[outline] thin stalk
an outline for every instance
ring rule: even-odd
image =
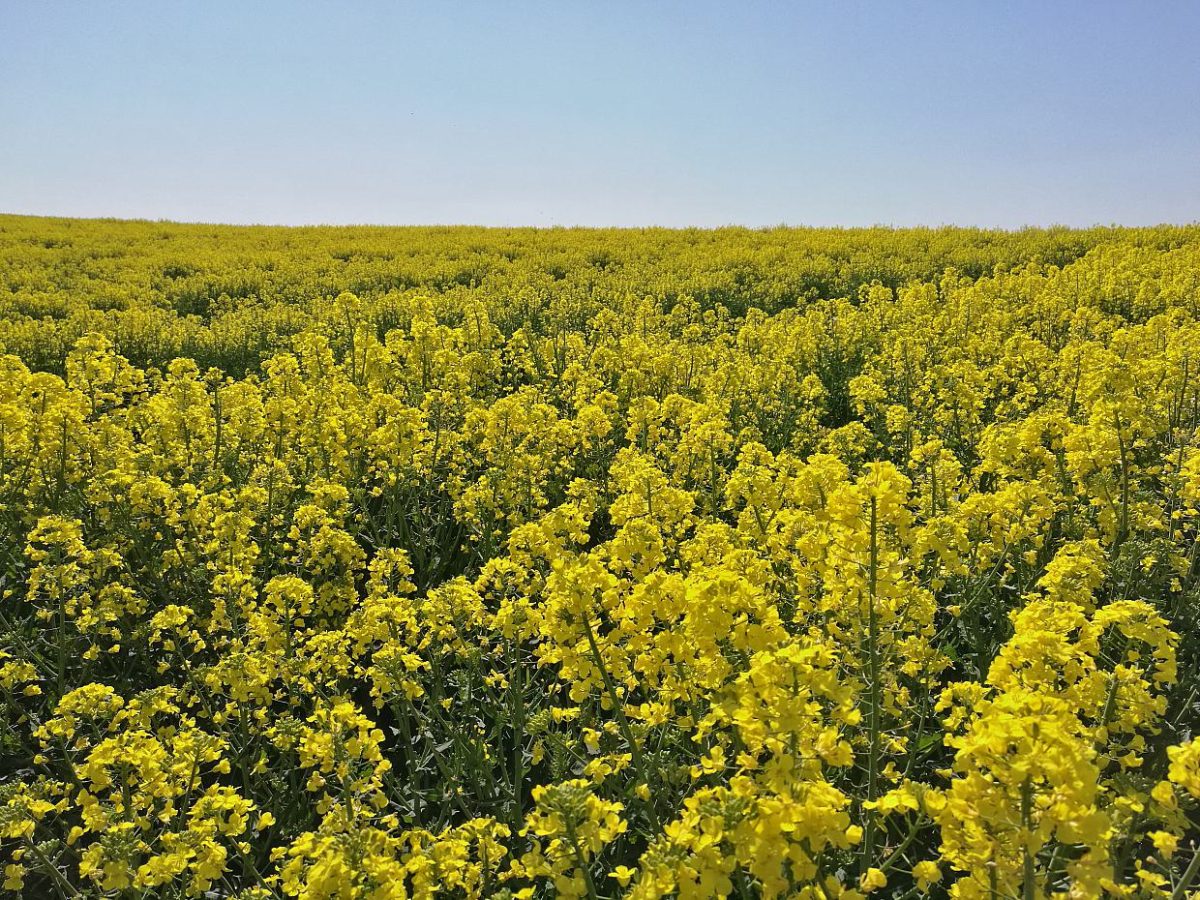
[[[47,869],[57,893],[60,898],[75,897],[81,896],[78,890],[66,880],[58,868],[45,854],[32,839],[26,839],[26,845],[37,858],[43,867]]]
[[[1034,860],[1028,845],[1028,834],[1024,834],[1023,839],[1023,900],[1034,900],[1035,894],[1035,875]],[[1022,784],[1021,795],[1021,813],[1023,830],[1029,833],[1032,829],[1032,787],[1028,776]]]
[[[868,585],[868,653],[869,675],[869,735],[867,800],[874,801],[878,794],[879,761],[881,736],[881,696],[879,646],[879,628],[876,604],[878,585],[878,517],[877,498],[872,497],[870,503],[870,531]],[[866,813],[866,825],[861,869],[864,873],[872,862],[876,837],[876,816],[874,810],[868,809]]]
[[[511,698],[513,735],[512,766],[512,783],[513,805],[512,820],[515,825],[519,825],[523,817],[523,792],[524,768],[523,749],[525,738],[525,705],[523,693],[524,689],[525,671],[520,665],[519,651],[515,663],[510,662],[510,677],[509,686]],[[512,653],[511,641],[508,652]]]
[[[589,900],[599,900],[596,888],[578,842],[574,826],[568,822],[566,826],[569,841],[578,866],[584,877]]]
[[[911,825],[907,834],[883,862],[879,865],[880,870],[886,873],[900,860],[903,852],[913,841],[919,832],[925,820],[923,816],[918,816]]]
[[[601,674],[602,681],[612,703],[617,719],[618,726],[626,742],[630,747],[635,765],[643,782],[648,785],[652,783],[641,747],[634,738],[630,724],[625,715],[623,707],[610,674],[604,664],[590,621],[590,617],[585,610],[582,616],[586,637],[595,663]],[[646,807],[653,826],[656,831],[661,826],[652,805],[648,803]]]
[[[1184,900],[1188,889],[1198,870],[1200,870],[1200,847],[1193,847],[1193,856],[1187,868],[1182,875],[1179,882],[1171,894],[1171,900]]]

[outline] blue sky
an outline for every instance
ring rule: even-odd
[[[448,223],[562,225],[958,224],[992,226],[1200,221],[1200,3],[1192,2],[694,2],[431,2],[427,3],[111,2],[0,2],[0,211],[249,223]]]

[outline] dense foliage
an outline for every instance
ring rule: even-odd
[[[1200,228],[987,231],[919,230],[626,231],[221,227],[0,217],[0,837],[5,889],[31,896],[388,898],[446,896],[670,897],[1187,897],[1200,869]]]

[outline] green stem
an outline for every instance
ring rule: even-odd
[[[1021,795],[1021,811],[1023,831],[1023,891],[1023,900],[1034,900],[1035,894],[1035,872],[1033,855],[1029,851],[1028,843],[1029,833],[1032,829],[1032,786],[1028,776],[1022,784]]]
[[[881,736],[881,696],[879,646],[879,625],[876,607],[878,560],[878,516],[877,499],[872,497],[870,503],[870,530],[868,588],[868,653],[869,675],[869,735],[867,800],[874,801],[878,793],[879,760]],[[866,825],[861,869],[864,873],[872,863],[876,834],[876,816],[874,810],[868,809],[866,813]]]
[[[879,867],[882,872],[888,872],[896,863],[900,859],[903,852],[912,842],[919,832],[924,820],[922,816],[918,815],[917,819],[913,821],[907,834]]]
[[[524,683],[525,671],[520,665],[520,658],[518,649],[515,663],[510,661],[510,692],[513,711],[512,716],[513,738],[512,763],[512,783],[513,805],[512,820],[515,825],[519,825],[523,817],[523,801],[525,722]],[[512,653],[511,642],[509,652]]]
[[[67,881],[58,868],[43,852],[32,839],[26,839],[26,845],[49,874],[59,897],[64,899],[68,897],[77,897],[81,894]]]
[[[625,715],[623,706],[618,696],[612,679],[603,661],[588,613],[584,610],[582,617],[586,637],[595,663],[601,674],[602,681],[613,705],[618,725],[624,739],[629,746],[641,779],[647,785],[651,785],[647,764],[641,748],[635,739],[629,722]],[[646,807],[654,829],[659,830],[660,824],[652,805],[648,802]]]
[[[589,900],[598,900],[598,895],[594,883],[578,842],[574,826],[568,823],[566,827],[570,844],[578,866],[583,875],[587,889]]]
[[[1198,870],[1200,870],[1200,847],[1193,847],[1193,856],[1187,868],[1182,875],[1178,884],[1172,892],[1170,900],[1184,900],[1188,889]]]

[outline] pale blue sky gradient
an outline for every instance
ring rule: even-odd
[[[0,212],[251,223],[449,223],[555,225],[958,224],[992,226],[1200,221],[1200,2],[884,2],[859,3],[551,2],[310,3],[236,2],[0,2]]]

